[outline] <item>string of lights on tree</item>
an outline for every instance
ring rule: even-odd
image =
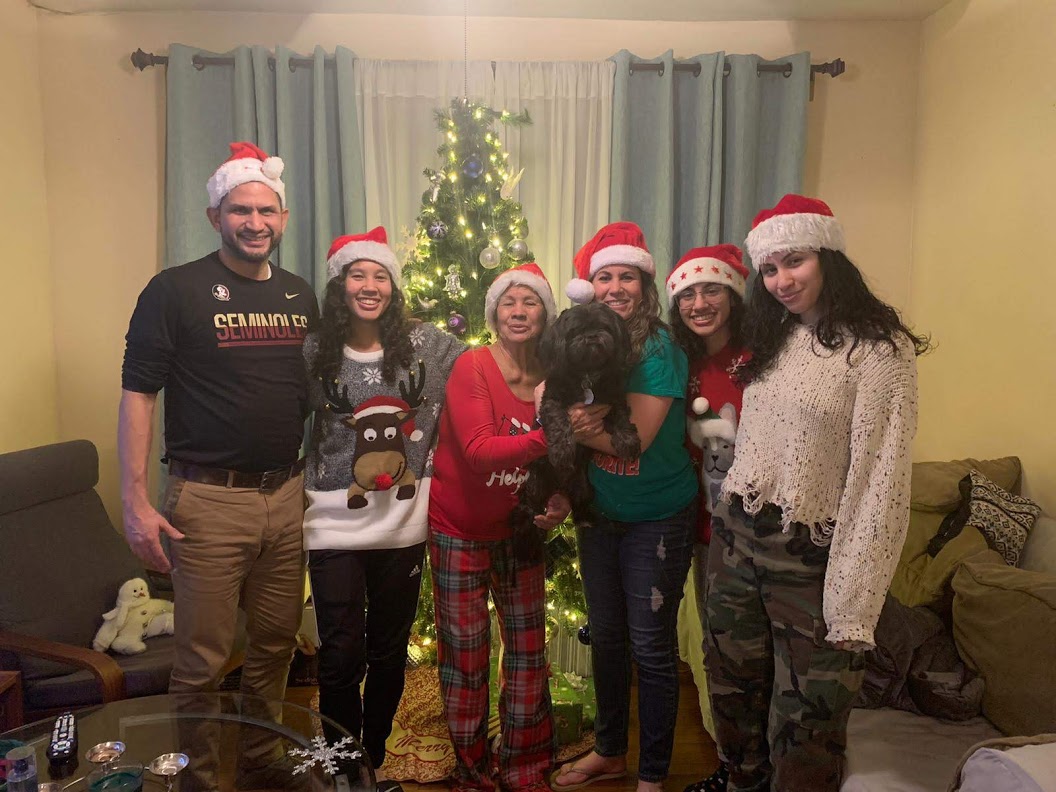
[[[436,110],[435,119],[443,140],[437,151],[441,164],[423,171],[430,184],[423,194],[412,249],[404,265],[404,290],[411,313],[463,338],[472,347],[491,341],[483,316],[486,291],[498,273],[533,257],[527,241],[529,229],[521,204],[511,198],[524,170],[513,172],[499,135],[493,129],[496,122],[506,126],[518,127],[532,123],[527,110],[514,115],[460,98],[453,101],[447,110]]]

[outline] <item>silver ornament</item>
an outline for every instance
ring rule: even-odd
[[[482,250],[479,256],[479,263],[486,269],[490,270],[496,268],[501,262],[501,253],[496,247],[488,246]]]
[[[520,261],[524,259],[528,252],[528,246],[524,239],[515,238],[510,241],[507,247],[507,251],[511,258],[517,261]]]

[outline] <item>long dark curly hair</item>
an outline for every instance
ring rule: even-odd
[[[901,334],[911,342],[917,356],[931,349],[930,337],[917,335],[904,324],[898,311],[875,296],[870,290],[857,267],[841,252],[823,248],[817,253],[824,282],[818,300],[820,318],[813,333],[818,344],[829,350],[847,349],[848,359],[862,341],[879,341],[888,343],[896,351],[896,336]],[[746,382],[756,378],[771,368],[798,321],[766,288],[758,271],[752,281],[748,298],[745,325],[745,341],[753,356],[742,371]]]
[[[669,310],[669,323],[674,341],[682,348],[691,362],[706,356],[706,344],[705,339],[693,332],[683,321],[676,301]],[[741,296],[728,286],[724,286],[730,302],[730,312],[727,323],[730,333],[729,346],[734,347],[743,347],[743,330],[745,311],[745,304]]]
[[[655,277],[638,268],[640,274],[642,298],[634,314],[626,320],[628,330],[631,338],[632,358],[636,363],[640,358],[643,350],[649,338],[666,326],[661,317],[661,311],[659,297],[655,284]]]
[[[343,348],[350,336],[355,317],[345,302],[345,277],[353,261],[343,267],[340,275],[329,280],[326,286],[321,319],[317,329],[318,351],[312,363],[310,374],[315,377],[325,379],[335,379],[338,373],[343,359]],[[379,319],[380,341],[383,351],[382,378],[387,382],[395,382],[397,369],[410,367],[413,359],[413,348],[410,337],[410,329],[416,322],[407,315],[403,293],[394,283],[390,303]]]

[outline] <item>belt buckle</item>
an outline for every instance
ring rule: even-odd
[[[263,472],[258,488],[259,492],[267,492],[276,490],[284,484],[289,478],[289,468]]]

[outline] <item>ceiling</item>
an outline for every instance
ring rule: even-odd
[[[517,2],[510,0],[26,0],[36,7],[62,13],[90,13],[164,11],[222,11],[306,14],[311,13],[373,13],[448,16],[462,16],[467,6],[471,16],[610,19],[672,21],[797,20],[905,20],[922,19],[946,4],[950,0],[521,0]]]

